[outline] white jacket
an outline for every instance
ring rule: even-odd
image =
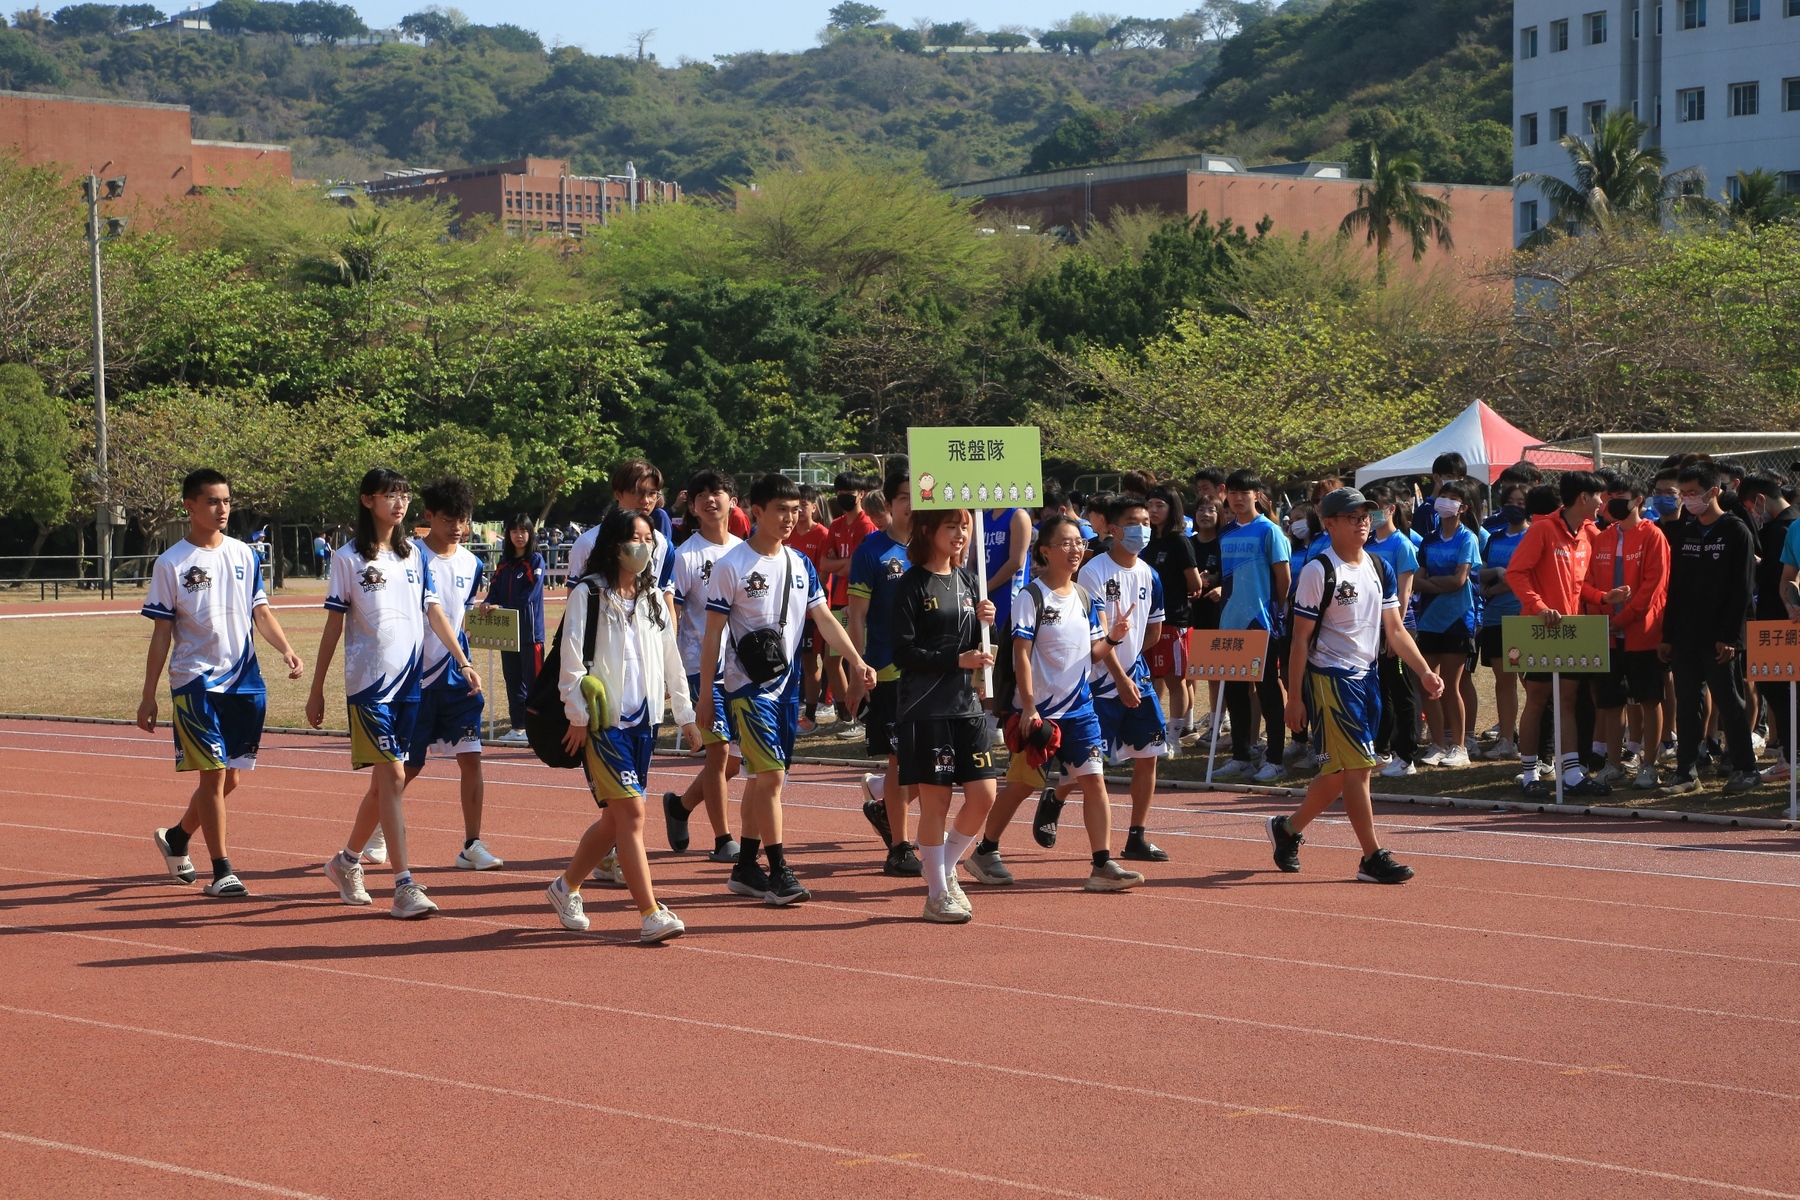
[[[583,676],[591,672],[605,683],[610,696],[623,694],[624,655],[622,637],[637,636],[651,726],[661,725],[665,711],[665,692],[671,700],[676,723],[684,725],[694,722],[695,716],[677,643],[674,615],[666,594],[640,595],[633,617],[604,581],[598,578],[600,611],[591,670],[585,670],[582,655],[589,597],[587,588],[579,583],[571,587],[566,603],[562,631],[559,690],[570,724],[585,727],[589,719],[587,702],[580,689]],[[650,615],[651,599],[662,607],[663,625],[660,629]]]

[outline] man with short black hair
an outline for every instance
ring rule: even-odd
[[[656,535],[651,560],[652,575],[661,591],[673,592],[671,542],[664,528],[668,523],[667,514],[660,508],[665,477],[656,466],[641,458],[623,460],[612,469],[609,480],[615,506],[638,510],[651,524]],[[568,553],[566,579],[570,589],[586,573],[587,561],[598,538],[601,522],[597,521],[575,540]]]
[[[1190,477],[1189,482],[1198,500],[1220,502],[1228,474],[1218,466],[1208,466],[1197,471]]]
[[[1659,655],[1667,595],[1669,548],[1666,539],[1642,514],[1643,483],[1609,470],[1602,476],[1608,488],[1605,511],[1610,523],[1594,535],[1588,582],[1594,589],[1627,591],[1629,598],[1613,605],[1591,605],[1588,611],[1610,619],[1609,674],[1591,678],[1596,720],[1590,751],[1607,763],[1595,778],[1608,784],[1630,781],[1640,789],[1658,786],[1655,739],[1661,728],[1661,708],[1667,670]],[[1641,743],[1626,742],[1626,705],[1637,710],[1632,726],[1651,743],[1647,756]]]
[[[1745,477],[1738,489],[1739,500],[1757,535],[1757,563],[1755,574],[1754,620],[1787,621],[1788,612],[1781,596],[1781,582],[1786,569],[1783,558],[1799,512],[1783,495],[1781,482],[1770,474],[1757,473]],[[1757,683],[1757,690],[1769,716],[1770,746],[1781,744],[1780,762],[1762,773],[1765,782],[1786,782],[1793,758],[1787,747],[1790,724],[1788,686],[1784,683]]]
[[[1740,663],[1754,587],[1754,535],[1743,521],[1725,512],[1719,503],[1721,475],[1711,462],[1697,462],[1681,469],[1677,477],[1680,500],[1688,518],[1677,529],[1673,547],[1661,655],[1672,666],[1677,702],[1677,761],[1675,777],[1663,789],[1667,795],[1697,791],[1699,750],[1707,721],[1706,697],[1709,692],[1727,742],[1732,770],[1724,789],[1727,794],[1745,793],[1760,786],[1747,711],[1740,685]]]
[[[851,559],[863,540],[879,529],[863,508],[863,498],[877,485],[875,480],[853,472],[840,472],[834,479],[837,514],[829,524],[829,540],[819,570],[829,596],[831,618],[847,629],[848,575]],[[858,717],[865,694],[847,678],[841,656],[831,652],[832,641],[825,646],[825,676],[836,703],[841,724],[835,734],[840,740],[852,741],[864,738],[867,732]]]
[[[1286,532],[1257,510],[1257,502],[1264,485],[1254,471],[1240,470],[1229,475],[1225,487],[1226,504],[1236,523],[1222,530],[1219,539],[1224,583],[1219,629],[1262,629],[1271,633],[1271,648],[1280,632],[1281,616],[1291,582],[1290,544]],[[1267,736],[1265,761],[1280,764],[1285,740],[1282,716],[1285,704],[1278,665],[1271,661],[1256,684],[1226,681],[1223,691],[1232,726],[1232,758],[1213,775],[1216,780],[1246,779],[1258,769],[1253,748],[1256,732],[1252,715],[1252,686],[1260,700]]]

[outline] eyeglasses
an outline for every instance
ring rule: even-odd
[[[1049,543],[1050,548],[1067,551],[1068,550],[1085,548],[1086,543],[1082,540],[1078,539],[1065,539]]]

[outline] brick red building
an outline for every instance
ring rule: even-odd
[[[158,207],[205,187],[237,187],[259,177],[292,179],[291,154],[287,146],[194,140],[188,106],[19,92],[0,91],[0,150],[13,154],[29,165],[60,165],[74,177],[96,172],[109,176],[128,175],[126,209]]]
[[[979,211],[1039,227],[1080,231],[1125,210],[1151,210],[1184,217],[1206,213],[1211,221],[1226,218],[1249,229],[1269,216],[1275,233],[1332,236],[1354,206],[1358,180],[1350,178],[1346,164],[1322,162],[1288,163],[1246,168],[1237,157],[1221,154],[1197,155],[1077,168],[971,182],[952,189],[958,197],[976,200]],[[1479,268],[1511,252],[1514,245],[1511,188],[1426,183],[1424,189],[1448,199],[1453,209],[1451,257],[1465,270]],[[1434,247],[1421,265],[1428,270],[1443,257]],[[1411,268],[1410,253],[1396,255],[1403,267]]]
[[[573,174],[566,160],[527,157],[509,162],[454,169],[420,169],[388,173],[382,180],[365,182],[364,189],[377,200],[437,198],[454,200],[462,217],[483,212],[503,222],[508,231],[580,236],[588,226],[605,224],[612,214],[630,209],[635,204],[678,201],[682,195],[678,183],[640,179],[632,168],[624,176],[581,176]]]

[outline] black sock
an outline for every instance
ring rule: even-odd
[[[1094,869],[1099,870],[1111,859],[1110,850],[1103,849],[1092,852],[1092,860]]]
[[[1146,827],[1133,825],[1128,828],[1128,835],[1142,839],[1145,835]]]
[[[756,838],[744,837],[740,845],[740,856],[738,862],[739,867],[747,868],[756,865],[760,846],[760,840]]]
[[[226,876],[234,873],[228,857],[224,858],[212,858],[211,863],[213,875],[215,882],[222,879]]]
[[[781,843],[769,844],[765,849],[765,853],[768,860],[770,872],[778,872],[786,867],[784,847]]]
[[[733,840],[729,834],[715,836],[715,850],[721,849]]]
[[[166,830],[165,835],[171,854],[178,857],[186,854],[190,839],[192,835],[183,830],[179,824]]]
[[[473,846],[474,843],[480,839],[477,837],[466,838],[463,847],[466,850]]]
[[[998,850],[999,846],[998,842],[984,836],[977,844],[975,848],[975,854],[980,855],[991,854]]]

